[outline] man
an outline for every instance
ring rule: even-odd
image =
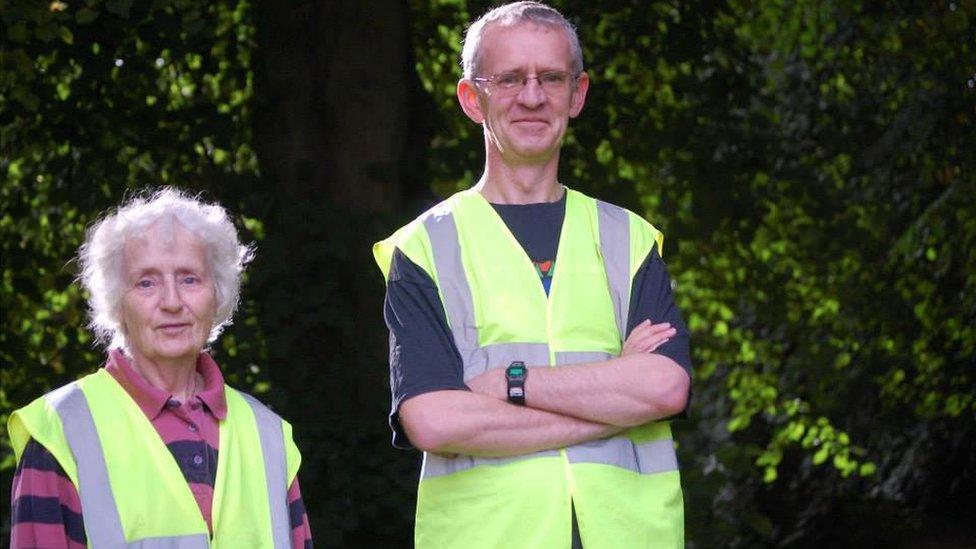
[[[391,334],[392,425],[395,446],[419,448],[425,452],[418,494],[415,540],[417,547],[683,547],[683,504],[670,426],[664,419],[684,412],[689,395],[690,367],[687,331],[673,301],[669,277],[659,256],[663,237],[655,228],[633,213],[567,189],[557,179],[559,151],[569,120],[581,113],[589,84],[575,30],[556,10],[535,2],[518,2],[491,10],[468,29],[463,52],[464,77],[456,86],[463,113],[484,128],[486,159],[483,177],[473,188],[454,195],[374,247],[375,258],[388,280],[385,315]]]

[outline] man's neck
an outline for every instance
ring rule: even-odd
[[[530,163],[518,165],[511,165],[497,159],[486,162],[484,174],[475,187],[485,198],[488,202],[498,204],[527,204],[559,201],[564,191],[557,179],[558,163],[558,154],[549,161],[543,164]]]

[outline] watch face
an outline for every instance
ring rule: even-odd
[[[526,371],[527,369],[523,362],[515,362],[510,365],[507,369],[507,373],[508,377],[517,379],[525,377]]]

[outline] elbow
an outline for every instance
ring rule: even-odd
[[[668,382],[662,384],[656,396],[656,417],[653,419],[661,419],[677,415],[683,412],[687,407],[690,391],[690,377],[684,370],[679,367],[672,375],[668,376]]]
[[[641,405],[636,413],[631,416],[623,419],[619,426],[626,427],[635,427],[649,422],[668,418],[680,414],[687,408],[690,391],[690,379],[687,373],[679,367],[675,367],[673,372],[657,380],[657,383],[647,387],[646,391],[641,398]]]
[[[413,425],[409,426],[404,422],[404,429],[412,445],[417,449],[425,452],[438,453],[446,452],[449,438],[446,433],[435,425]]]
[[[400,421],[408,438],[414,447],[425,452],[441,453],[447,451],[453,440],[453,434],[446,419],[447,414],[441,414],[427,406],[418,405],[411,400],[403,403],[399,411]]]

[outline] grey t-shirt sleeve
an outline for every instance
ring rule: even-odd
[[[654,353],[670,358],[692,376],[692,364],[690,352],[690,334],[675,301],[671,278],[655,245],[648,254],[633,278],[627,330],[628,335],[640,323],[649,318],[653,324],[668,322],[675,328],[677,333],[666,343],[657,348]],[[685,417],[685,411],[677,417]]]
[[[398,448],[409,449],[413,447],[400,424],[398,413],[399,406],[407,399],[429,392],[440,390],[468,390],[463,380],[463,368],[461,358],[453,340],[436,285],[427,273],[398,249],[393,254],[384,306],[384,315],[390,334],[390,377],[392,400],[389,422],[393,433],[393,445]]]

